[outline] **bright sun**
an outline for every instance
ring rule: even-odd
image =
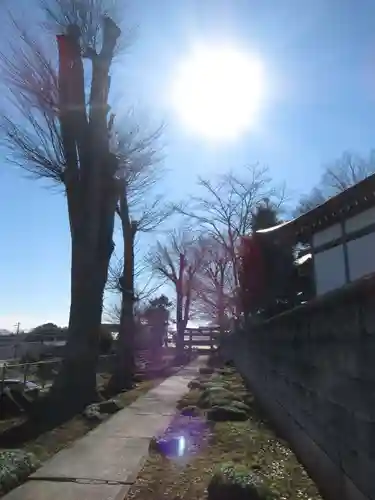
[[[229,47],[219,47],[209,48],[199,47],[193,51],[177,70],[177,74],[172,86],[172,104],[181,119],[189,129],[210,139],[219,140],[236,138],[253,125],[257,118],[264,93],[263,69],[259,60]]]

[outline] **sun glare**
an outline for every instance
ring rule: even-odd
[[[192,131],[213,140],[235,139],[248,129],[252,127],[257,120],[264,93],[263,68],[261,63],[258,59],[229,47],[219,47],[209,48],[201,47],[194,50],[178,68],[172,89],[172,104],[182,122]]]

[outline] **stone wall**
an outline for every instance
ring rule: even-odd
[[[253,328],[250,332],[238,332],[226,341],[226,351],[233,359],[281,432],[289,441],[327,498],[344,500],[351,499],[375,498],[375,278],[370,278],[349,286],[281,315]]]

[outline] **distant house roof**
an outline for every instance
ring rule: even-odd
[[[279,230],[283,233],[290,234],[300,241],[308,241],[311,235],[328,227],[342,220],[356,215],[371,207],[375,206],[375,174],[372,175],[333,197],[330,198],[322,204],[294,219],[265,230],[258,230],[257,233],[264,233]]]

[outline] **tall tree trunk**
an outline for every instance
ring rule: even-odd
[[[180,254],[179,259],[179,269],[178,278],[176,284],[177,299],[176,304],[176,362],[178,363],[183,362],[184,354],[184,337],[186,325],[184,324],[183,317],[183,309],[184,287],[185,258],[184,254]]]
[[[218,292],[218,319],[220,335],[222,336],[224,332],[225,328],[224,324],[225,316],[224,289],[224,280],[225,278],[224,269],[221,264],[220,269],[220,279],[217,292]]]
[[[43,417],[60,421],[80,411],[89,403],[97,399],[96,384],[96,370],[99,348],[99,333],[101,322],[104,288],[106,283],[109,262],[113,249],[112,241],[115,211],[118,197],[115,175],[117,161],[109,150],[109,142],[107,117],[108,109],[109,71],[115,46],[121,31],[111,19],[104,18],[102,51],[92,57],[92,76],[89,119],[87,121],[84,87],[84,78],[79,39],[70,33],[58,37],[60,63],[59,68],[60,120],[65,159],[67,163],[64,179],[67,197],[72,241],[71,284],[71,304],[69,322],[69,332],[65,355],[61,369],[48,396],[36,406],[34,416],[38,417],[42,411]]]
[[[130,275],[133,275],[133,255],[131,259],[126,259],[124,267],[124,273],[121,280],[123,284],[121,309],[119,333],[116,345],[116,354],[114,367],[112,375],[108,385],[108,392],[113,394],[133,388],[135,369],[135,332],[136,326],[134,316],[134,289],[131,285],[131,280]]]
[[[135,356],[135,340],[136,326],[134,314],[134,245],[137,228],[137,223],[131,221],[130,216],[127,198],[126,184],[124,180],[122,188],[122,196],[120,200],[119,213],[121,219],[123,238],[124,257],[123,272],[120,282],[122,297],[120,323],[119,332],[117,343],[115,363],[113,373],[107,388],[109,393],[114,394],[132,388],[136,369]]]
[[[62,421],[83,410],[90,403],[99,399],[96,387],[96,371],[99,349],[99,332],[101,321],[104,288],[103,275],[93,269],[101,264],[95,259],[90,259],[84,247],[74,242],[72,254],[71,283],[71,304],[69,322],[69,335],[64,358],[61,368],[47,398],[41,401],[41,405],[36,406],[36,418],[43,412],[43,418],[53,422]],[[101,262],[103,269],[106,262]]]

